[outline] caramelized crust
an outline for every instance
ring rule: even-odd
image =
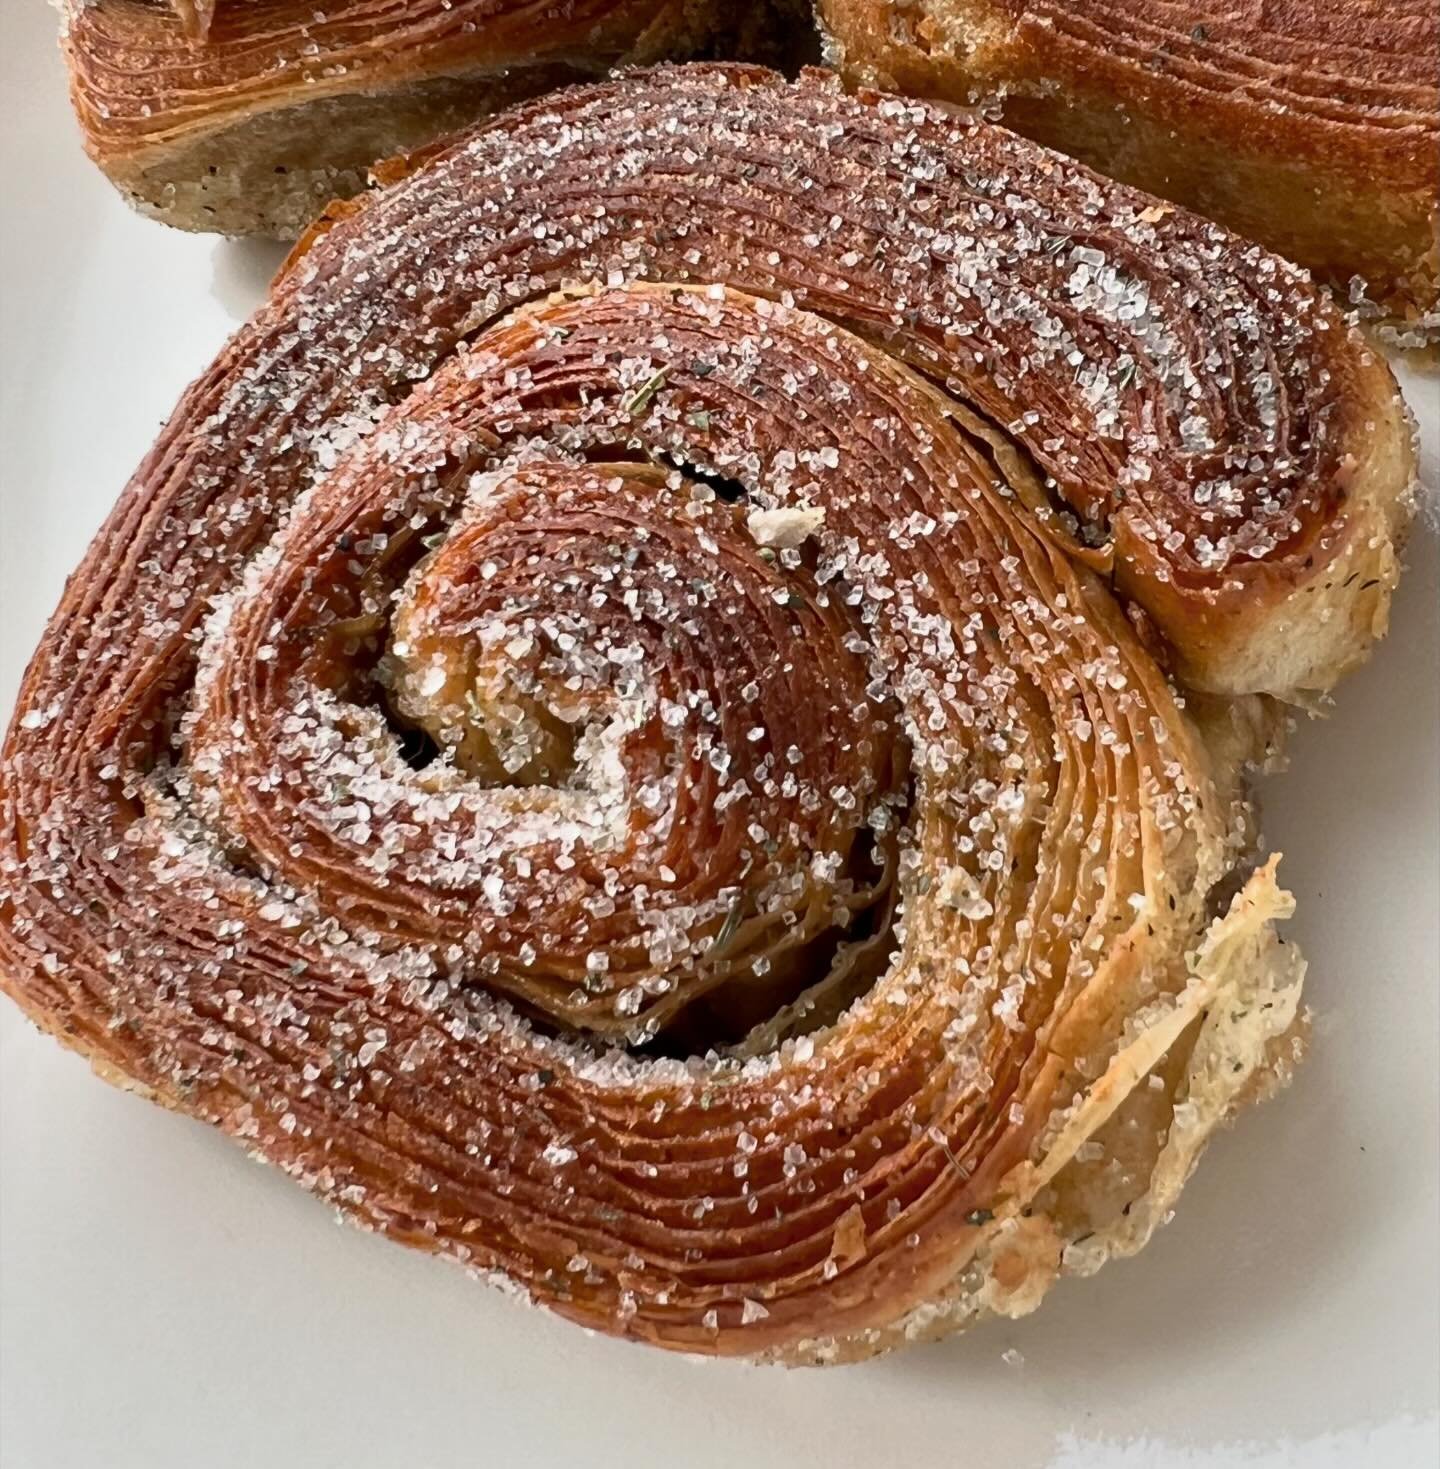
[[[1004,122],[1109,174],[1190,206],[1298,261],[1358,301],[1367,298],[1391,317],[1422,330],[1434,326],[1440,253],[1435,224],[1440,184],[1440,13],[1431,0],[1295,0],[1240,6],[1197,0],[971,0],[817,0],[837,63],[851,81],[966,102],[997,99]]]
[[[335,0],[319,7],[308,0],[61,0],[66,18],[62,44],[71,75],[71,94],[88,153],[139,208],[186,229],[294,238],[331,199],[352,196],[366,185],[368,167],[377,159],[411,150],[525,97],[630,64],[716,53],[770,59],[784,43],[780,14],[796,8],[795,0],[544,0]]]
[[[1234,761],[1264,721],[1253,692],[1327,686],[1382,621],[1409,452],[1389,375],[1298,270],[993,126],[911,102],[740,67],[686,67],[567,92],[487,122],[314,238],[178,407],[72,579],[27,674],[0,766],[0,979],[19,1005],[109,1078],[219,1127],[363,1224],[463,1263],[586,1325],[674,1350],[837,1362],[1036,1305],[1056,1278],[1139,1248],[1168,1211],[1209,1135],[1293,1063],[1302,961],[1273,928],[1291,909],[1270,865],[1254,871]],[[1156,657],[1241,698],[1187,707]]]

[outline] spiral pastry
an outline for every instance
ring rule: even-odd
[[[329,0],[321,6],[306,0],[56,0],[64,17],[62,47],[70,73],[71,97],[87,151],[133,204],[167,223],[190,230],[294,238],[330,200],[360,191],[375,160],[422,146],[507,105],[561,85],[603,76],[611,67],[710,54],[779,62],[804,0]]]
[[[1409,442],[1386,371],[1296,270],[983,122],[752,69],[690,66],[572,91],[496,118],[314,240],[179,406],[73,579],[28,673],[5,752],[0,827],[0,974],[20,1005],[110,1078],[221,1128],[362,1223],[464,1263],[583,1324],[674,1349],[803,1361],[843,1360],[1034,1306],[1055,1278],[1138,1248],[1164,1216],[1212,1129],[1283,1075],[1294,1054],[1301,961],[1271,927],[1290,910],[1270,865],[1254,868],[1231,735],[1258,701],[1179,693],[1161,658],[1212,688],[1323,686],[1383,616]]]
[[[1304,264],[1357,304],[1367,304],[1418,340],[1440,328],[1440,71],[1440,11],[1431,0],[1292,0],[1275,4],[1238,4],[1206,0],[861,0],[816,0],[838,64],[853,81],[966,102],[993,97],[1006,124],[1112,175],[1198,210]]]

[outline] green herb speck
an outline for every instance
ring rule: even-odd
[[[666,366],[659,369],[621,405],[623,410],[628,416],[634,417],[639,415],[649,404],[668,377],[671,368]]]

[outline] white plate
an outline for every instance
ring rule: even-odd
[[[256,1168],[218,1134],[110,1089],[0,1002],[0,1454],[8,1469],[420,1468],[492,1463],[628,1465],[1003,1465],[1007,1468],[1256,1464],[1404,1466],[1435,1462],[1437,1387],[1437,895],[1440,885],[1435,517],[1432,507],[1414,539],[1388,645],[1341,689],[1336,715],[1297,734],[1291,772],[1265,789],[1266,829],[1300,905],[1292,930],[1312,961],[1307,995],[1319,1018],[1312,1055],[1292,1089],[1214,1145],[1170,1225],[1140,1258],[1059,1288],[1037,1316],[853,1369],[799,1373],[684,1361],[599,1339],[493,1294],[450,1267],[333,1223],[328,1212],[277,1173]],[[81,156],[46,8],[6,0],[3,69],[3,500],[0,504],[0,711],[9,709],[23,666],[72,566],[184,386],[261,296],[277,251],[184,236],[134,217]],[[1409,382],[1426,422],[1431,483],[1440,428],[1436,379]]]

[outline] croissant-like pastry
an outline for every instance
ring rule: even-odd
[[[602,75],[613,66],[711,54],[778,60],[802,0],[381,0],[69,0],[58,0],[65,17],[62,44],[86,151],[142,211],[184,229],[294,238],[329,201],[361,191],[373,161],[417,148],[511,103],[561,85]]]
[[[1437,235],[1440,177],[1440,12],[1433,0],[1303,0],[1243,5],[1204,0],[869,0],[816,0],[835,62],[852,81],[965,102],[997,99],[1004,123],[1110,174],[1198,210],[1298,261],[1360,302],[1367,300],[1418,338],[1440,323],[1440,239]]]
[[[107,1077],[218,1126],[362,1223],[464,1263],[585,1325],[674,1349],[800,1361],[840,1361],[1034,1306],[1056,1278],[1139,1248],[1168,1210],[1210,1132],[1283,1076],[1296,1051],[1301,959],[1272,929],[1291,906],[1254,850],[1235,765],[1258,700],[1180,695],[1158,657],[1211,688],[1282,691],[1327,685],[1382,623],[1411,464],[1404,416],[1387,370],[1296,268],[979,120],[756,69],[695,65],[573,90],[498,116],[313,240],[179,406],[74,577],[27,674],[3,758],[0,972],[11,996]]]

